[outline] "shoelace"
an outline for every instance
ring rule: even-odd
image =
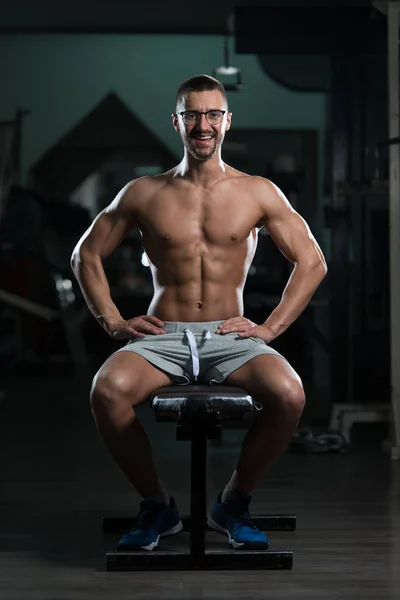
[[[141,504],[141,509],[138,515],[136,523],[133,529],[134,530],[140,529],[145,527],[153,520],[155,516],[159,511],[159,510],[155,503],[150,505],[144,501]],[[160,505],[160,509],[163,507]]]
[[[240,524],[248,527],[252,529],[257,530],[257,528],[253,522],[250,516],[249,511],[247,507],[248,505],[248,501],[244,504],[233,505],[232,513],[235,518]]]
[[[243,514],[238,515],[237,518],[241,525],[243,525],[255,530],[257,529],[257,528],[253,522],[248,511],[244,511],[246,512]]]

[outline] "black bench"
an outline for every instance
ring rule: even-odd
[[[156,414],[156,422],[177,422],[176,435],[177,440],[191,440],[191,516],[182,516],[183,530],[190,532],[190,550],[186,552],[164,551],[120,551],[108,552],[106,556],[106,566],[109,571],[147,570],[224,569],[291,569],[293,564],[293,553],[285,551],[244,551],[229,549],[225,551],[208,551],[205,546],[205,532],[209,529],[206,523],[207,501],[206,485],[207,439],[221,439],[221,421],[226,420],[242,420],[245,414],[255,409],[253,400],[247,392],[239,388],[224,386],[186,385],[184,386],[169,386],[158,389],[150,397],[151,405]],[[272,516],[252,516],[253,520],[258,528],[263,531],[293,531],[296,527],[296,517],[291,515],[274,515]],[[103,523],[103,533],[124,532],[131,529],[135,522],[135,518],[104,518]]]

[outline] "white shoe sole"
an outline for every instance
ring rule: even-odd
[[[151,551],[158,546],[159,540],[160,538],[179,533],[182,530],[183,526],[182,521],[178,521],[180,522],[172,528],[164,532],[157,537],[156,541],[153,542],[147,546],[142,546],[141,549],[149,551]]]
[[[229,530],[226,529],[222,527],[218,524],[210,517],[208,517],[207,522],[208,526],[218,532],[224,534],[228,537],[229,544],[235,549],[241,548],[244,544],[242,543],[237,543],[231,536]]]
[[[234,549],[238,549],[242,548],[247,549],[268,549],[268,544],[267,546],[262,542],[255,542],[247,544],[243,543],[239,543],[234,540],[231,536],[229,530],[222,527],[218,524],[209,516],[207,520],[208,526],[214,530],[222,534],[225,534],[228,538],[229,543]]]

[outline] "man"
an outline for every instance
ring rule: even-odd
[[[268,538],[254,526],[249,514],[250,491],[257,485],[268,468],[287,448],[303,411],[305,399],[301,380],[286,360],[268,345],[302,313],[327,271],[324,258],[306,223],[293,209],[281,191],[271,181],[239,172],[221,161],[221,146],[232,119],[223,85],[214,78],[201,75],[186,80],[178,89],[173,124],[184,144],[184,159],[176,167],[161,175],[140,178],[126,185],[107,209],[103,210],[76,246],[71,263],[89,308],[106,331],[115,339],[129,339],[128,343],[108,359],[94,378],[91,394],[92,409],[99,434],[117,463],[143,499],[136,527],[119,541],[118,549],[154,549],[161,536],[177,533],[182,527],[176,503],[168,494],[156,471],[148,438],[133,409],[157,388],[175,383],[198,383],[234,385],[246,389],[262,407],[244,439],[239,460],[231,478],[216,500],[208,521],[211,527],[225,534],[234,548],[268,548]],[[154,295],[146,315],[124,319],[113,302],[101,261],[109,255],[133,227],[140,227],[153,278]],[[294,267],[280,302],[263,324],[258,325],[243,317],[243,290],[248,270],[256,250],[258,230],[266,226],[275,243]]]

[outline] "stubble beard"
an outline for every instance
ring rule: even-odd
[[[205,153],[205,150],[202,151],[201,148],[197,149],[194,140],[191,138],[187,138],[185,145],[190,154],[197,160],[201,161],[205,161],[209,160],[215,156],[222,146],[223,138],[221,139],[214,137],[214,146],[211,151],[212,152]]]

